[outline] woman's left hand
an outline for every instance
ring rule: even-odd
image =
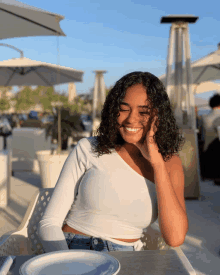
[[[154,128],[155,130],[155,124],[157,117],[158,116],[155,116],[151,124],[151,125],[150,129],[146,135],[146,137],[143,144],[142,144],[139,142],[134,144],[141,152],[144,158],[148,160],[152,165],[153,166],[163,162],[163,160],[162,155],[158,152],[159,150],[157,145],[153,138],[153,136],[155,133]]]

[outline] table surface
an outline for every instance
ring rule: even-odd
[[[166,275],[170,274],[175,275],[179,274],[186,275],[196,275],[195,271],[192,267],[185,255],[181,249],[174,248],[169,250],[154,250],[127,252],[116,251],[107,253],[119,260],[121,267],[120,272],[119,270],[118,275],[132,275],[136,274],[141,275]],[[19,270],[22,264],[28,260],[36,256],[17,256],[7,275],[20,275]],[[5,257],[1,256],[0,259],[0,264]]]

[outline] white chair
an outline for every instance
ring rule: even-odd
[[[11,231],[3,235],[0,239],[0,256],[17,255],[39,255],[44,253],[43,247],[41,243],[40,239],[37,234],[37,230],[38,224],[47,206],[53,192],[54,188],[44,188],[37,190],[30,203],[22,222],[17,231]],[[144,250],[161,250],[170,249],[161,236],[160,231],[149,226],[149,230],[143,234],[141,240],[144,244]]]

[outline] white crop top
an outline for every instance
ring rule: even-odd
[[[50,252],[60,250],[68,250],[68,248],[62,228],[64,220],[71,227],[85,234],[106,239],[119,244],[128,245],[136,244],[134,243],[127,243],[113,239],[136,239],[141,237],[144,228],[155,222],[158,217],[158,210],[155,184],[140,175],[127,164],[113,148],[110,154],[104,154],[98,158],[91,150],[91,142],[96,141],[96,137],[82,138],[70,153],[63,167],[48,205],[39,223],[38,230],[38,234],[42,242],[45,252]]]

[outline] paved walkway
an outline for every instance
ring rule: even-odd
[[[201,201],[197,200],[186,200],[186,205],[189,223],[189,229],[184,243],[181,247],[187,257],[196,271],[197,275],[201,275],[205,274],[210,275],[218,275],[220,267],[220,257],[219,253],[220,249],[220,239],[219,235],[220,229],[220,186],[215,186],[212,181],[203,181],[200,186],[201,190]],[[24,216],[31,198],[37,189],[41,187],[41,182],[40,175],[29,172],[20,171],[15,173],[13,177],[11,177],[11,196],[7,207],[0,210],[0,236],[9,231],[17,229],[21,222]],[[155,223],[159,226],[158,222]]]
[[[214,185],[213,181],[203,181],[200,186],[201,196],[201,201],[195,200],[186,200],[186,204],[187,212],[189,223],[189,229],[184,243],[181,247],[183,251],[191,263],[193,267],[196,271],[198,275],[208,274],[209,275],[216,275],[220,273],[220,253],[219,255],[220,247],[220,239],[219,235],[220,229],[220,186]]]

